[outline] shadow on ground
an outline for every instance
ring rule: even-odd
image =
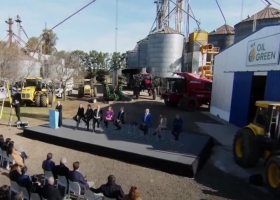
[[[25,118],[29,118],[45,121],[49,121],[49,116],[46,114],[29,113],[21,113],[21,117]]]

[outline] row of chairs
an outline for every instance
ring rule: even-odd
[[[6,167],[5,167],[8,171],[10,169],[10,165],[16,164],[15,163],[15,162],[12,156],[11,155],[7,155],[9,154],[5,151],[3,151],[0,147],[0,163],[1,167],[4,167],[4,164],[6,161]]]
[[[61,187],[64,188],[64,197],[69,196],[72,194],[78,197],[78,199],[81,199],[82,193],[82,189],[78,182],[73,182],[69,180],[67,180],[65,176],[57,176],[57,187]],[[96,194],[91,191],[91,190],[86,190],[84,194],[84,199],[89,200],[114,200],[103,196],[103,194]],[[53,173],[50,171],[45,171],[44,174],[44,183],[46,183],[46,181],[49,177],[53,177]],[[68,191],[68,193],[66,196],[66,192]]]
[[[140,129],[139,131],[138,124],[134,122],[134,123],[129,124],[127,125],[123,125],[122,129],[120,130],[114,130],[115,128],[114,126],[109,124],[109,125],[108,129],[104,129],[104,128],[101,124],[101,128],[105,131],[106,134],[118,134],[122,136],[134,137],[136,139],[146,139],[149,141],[155,139],[156,142],[162,142],[165,144],[169,144],[167,137],[168,130],[165,128],[161,130],[161,136],[160,140],[157,136],[152,136],[152,129],[149,129],[148,134],[147,133],[146,137]],[[173,145],[178,144],[180,148],[182,145],[183,147],[183,138],[181,133],[181,136],[179,138],[179,142],[175,143],[177,142],[173,139],[173,137],[170,130],[170,139],[170,144]]]

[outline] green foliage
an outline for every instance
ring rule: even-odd
[[[104,92],[103,96],[104,100],[111,101],[118,101],[122,99],[122,86],[118,86],[115,90],[110,90],[110,88],[108,84],[106,83],[104,83]]]
[[[107,76],[109,75],[109,71],[107,70],[97,70],[95,75],[96,79],[97,82],[103,84],[105,83],[106,77]]]

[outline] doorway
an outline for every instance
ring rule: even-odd
[[[255,103],[256,101],[260,100],[264,100],[265,96],[266,85],[267,77],[266,75],[255,75],[252,77],[251,92],[249,105],[248,122],[248,123],[252,122],[252,121],[254,118],[256,110]]]

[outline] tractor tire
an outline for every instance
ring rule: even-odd
[[[182,97],[180,101],[179,102],[179,108],[186,111],[190,111],[192,112],[196,110],[197,110],[198,106],[198,104],[197,99],[196,99],[192,97]]]
[[[234,138],[233,145],[233,154],[235,162],[240,166],[246,168],[251,168],[255,167],[258,163],[261,156],[261,149],[257,140],[257,138],[251,129],[247,128],[243,128],[237,132]]]
[[[36,107],[40,107],[41,105],[40,95],[36,95],[35,98],[35,105]]]
[[[47,107],[48,105],[48,99],[46,98],[49,98],[45,95],[41,95],[41,106],[43,107]]]
[[[270,157],[266,165],[264,177],[265,184],[269,191],[275,195],[279,197],[280,195],[280,176],[279,178],[280,170],[280,156],[278,155]]]

